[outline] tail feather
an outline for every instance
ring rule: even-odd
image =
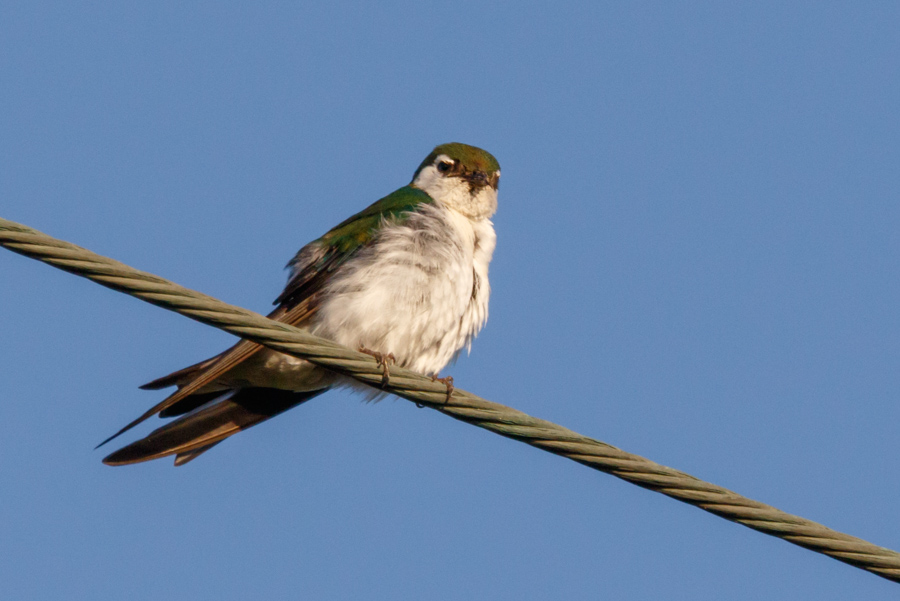
[[[224,396],[230,392],[225,390],[207,393],[200,393],[189,396],[159,412],[158,417],[163,418],[176,417],[190,412],[203,405],[220,397]]]
[[[321,394],[325,389],[307,392],[296,392],[265,388],[238,389],[234,394],[206,407],[201,407],[157,429],[144,438],[130,444],[107,456],[103,461],[106,465],[124,465],[146,461],[176,454],[176,465],[183,465],[231,435],[251,427]]]
[[[220,354],[200,362],[171,373],[165,376],[158,378],[139,387],[141,390],[157,390],[162,389],[176,385],[180,385],[191,380],[204,370],[214,364],[222,355]]]
[[[195,449],[191,451],[176,454],[174,465],[177,467],[185,464],[201,455],[219,443],[219,442]]]

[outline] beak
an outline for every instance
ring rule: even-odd
[[[474,171],[466,174],[465,178],[469,181],[471,186],[479,188],[486,186],[496,187],[496,183],[493,178],[489,177],[487,173],[483,171]]]

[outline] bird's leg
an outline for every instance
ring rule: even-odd
[[[435,375],[432,375],[432,381],[438,381],[444,384],[447,389],[446,394],[446,398],[445,402],[449,402],[451,398],[452,393],[454,389],[453,378],[452,376],[447,376],[443,378],[439,378]]]
[[[363,353],[370,355],[377,361],[378,365],[382,367],[383,373],[381,385],[384,387],[388,386],[390,381],[390,374],[389,365],[394,364],[396,360],[394,355],[391,353],[384,354],[379,352],[370,350],[360,345],[358,350]]]

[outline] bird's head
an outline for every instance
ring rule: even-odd
[[[489,218],[496,210],[500,171],[499,163],[491,154],[479,148],[459,143],[448,143],[436,147],[421,164],[414,175],[411,185],[424,191],[436,201],[474,220]]]

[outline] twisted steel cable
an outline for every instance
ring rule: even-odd
[[[41,261],[156,305],[288,354],[293,355],[463,421],[561,456],[694,506],[729,520],[828,556],[896,582],[900,582],[900,553],[830,529],[817,523],[747,498],[731,491],[551,423],[458,389],[448,396],[445,384],[405,369],[391,368],[389,382],[382,387],[383,369],[373,357],[312,335],[305,331],[228,304],[16,223],[0,218],[0,245],[15,252]]]

